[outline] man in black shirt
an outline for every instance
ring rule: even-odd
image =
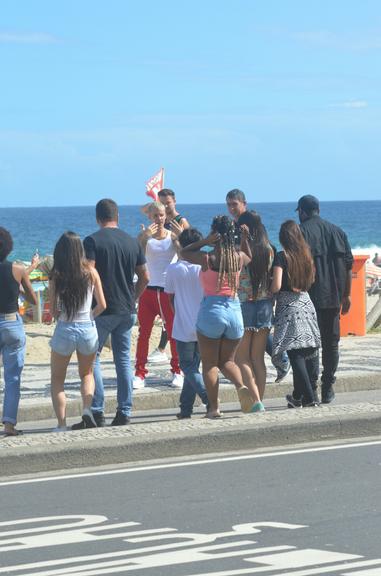
[[[350,298],[353,258],[350,246],[345,231],[320,217],[319,201],[315,196],[307,195],[299,199],[297,209],[303,235],[311,250],[316,270],[316,277],[309,293],[316,309],[322,344],[322,358],[323,370],[321,378],[323,403],[330,403],[335,397],[333,386],[339,358],[340,322],[340,313],[345,314],[349,311],[351,303]],[[317,383],[319,372],[319,359],[316,357],[314,369],[317,378],[313,384],[317,395]]]
[[[145,263],[145,257],[139,242],[118,228],[118,206],[113,200],[103,199],[96,204],[96,218],[100,229],[84,239],[84,246],[87,259],[97,270],[101,279],[107,306],[106,310],[95,320],[98,332],[99,348],[94,367],[95,391],[92,406],[93,415],[98,426],[104,426],[104,390],[99,355],[110,334],[117,379],[117,410],[111,426],[128,424],[132,406],[132,384],[133,376],[130,359],[131,332],[136,320],[136,302],[146,287],[149,278]],[[82,422],[72,427],[76,429],[83,427]],[[135,287],[133,281],[136,273],[137,281]]]

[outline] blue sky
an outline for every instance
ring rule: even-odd
[[[107,195],[122,204],[139,204],[145,200],[144,182],[163,165],[166,170],[166,185],[175,189],[179,203],[221,202],[230,188],[241,187],[250,201],[292,201],[306,192],[327,200],[380,199],[381,97],[381,3],[377,0],[187,0],[145,0],[66,0],[60,3],[49,0],[1,0],[0,43],[1,94],[0,101],[0,206],[88,205]]]

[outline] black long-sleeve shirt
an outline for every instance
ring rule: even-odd
[[[353,257],[348,239],[344,231],[337,226],[321,218],[316,214],[303,222],[300,226],[301,230],[306,241],[310,246],[316,269],[316,276],[315,281],[309,292],[316,309],[329,308],[340,308],[345,288],[348,271],[352,269],[353,261]]]

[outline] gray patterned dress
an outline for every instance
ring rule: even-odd
[[[277,297],[274,326],[274,334],[272,356],[276,355],[288,350],[307,348],[319,348],[321,344],[320,333],[317,321],[316,311],[312,302],[307,292],[295,292],[283,289],[287,283],[286,277],[282,281],[282,287]],[[275,266],[281,266],[283,270],[283,275],[287,274],[287,269],[285,263],[284,252],[277,253]]]

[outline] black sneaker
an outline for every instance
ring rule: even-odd
[[[305,408],[314,407],[318,407],[321,405],[317,402],[313,401],[309,403],[303,403],[303,407]]]
[[[82,420],[85,424],[86,426],[84,427],[89,428],[96,428],[97,426],[95,418],[90,409],[85,408],[83,411],[82,416]]]
[[[286,396],[287,404],[288,408],[301,408],[302,406],[302,401],[300,398],[299,400],[294,398],[292,394],[287,394]]]
[[[105,420],[103,412],[96,412],[92,413],[93,419],[95,422],[95,426],[91,419],[84,411],[81,422],[75,424],[71,426],[71,430],[81,430],[89,428],[100,427],[105,427]],[[90,423],[91,420],[91,425]]]
[[[104,414],[103,412],[93,412],[93,416],[95,421],[97,425],[97,427],[105,427],[106,425]]]
[[[191,415],[189,414],[184,414],[180,412],[176,414],[176,418],[180,420],[183,419],[190,419],[191,417]]]
[[[111,423],[111,426],[121,426],[128,425],[130,422],[130,418],[119,411],[117,411],[115,416]]]
[[[330,387],[326,389],[322,389],[322,403],[324,404],[328,404],[332,402],[335,398],[335,393],[331,385]]]

